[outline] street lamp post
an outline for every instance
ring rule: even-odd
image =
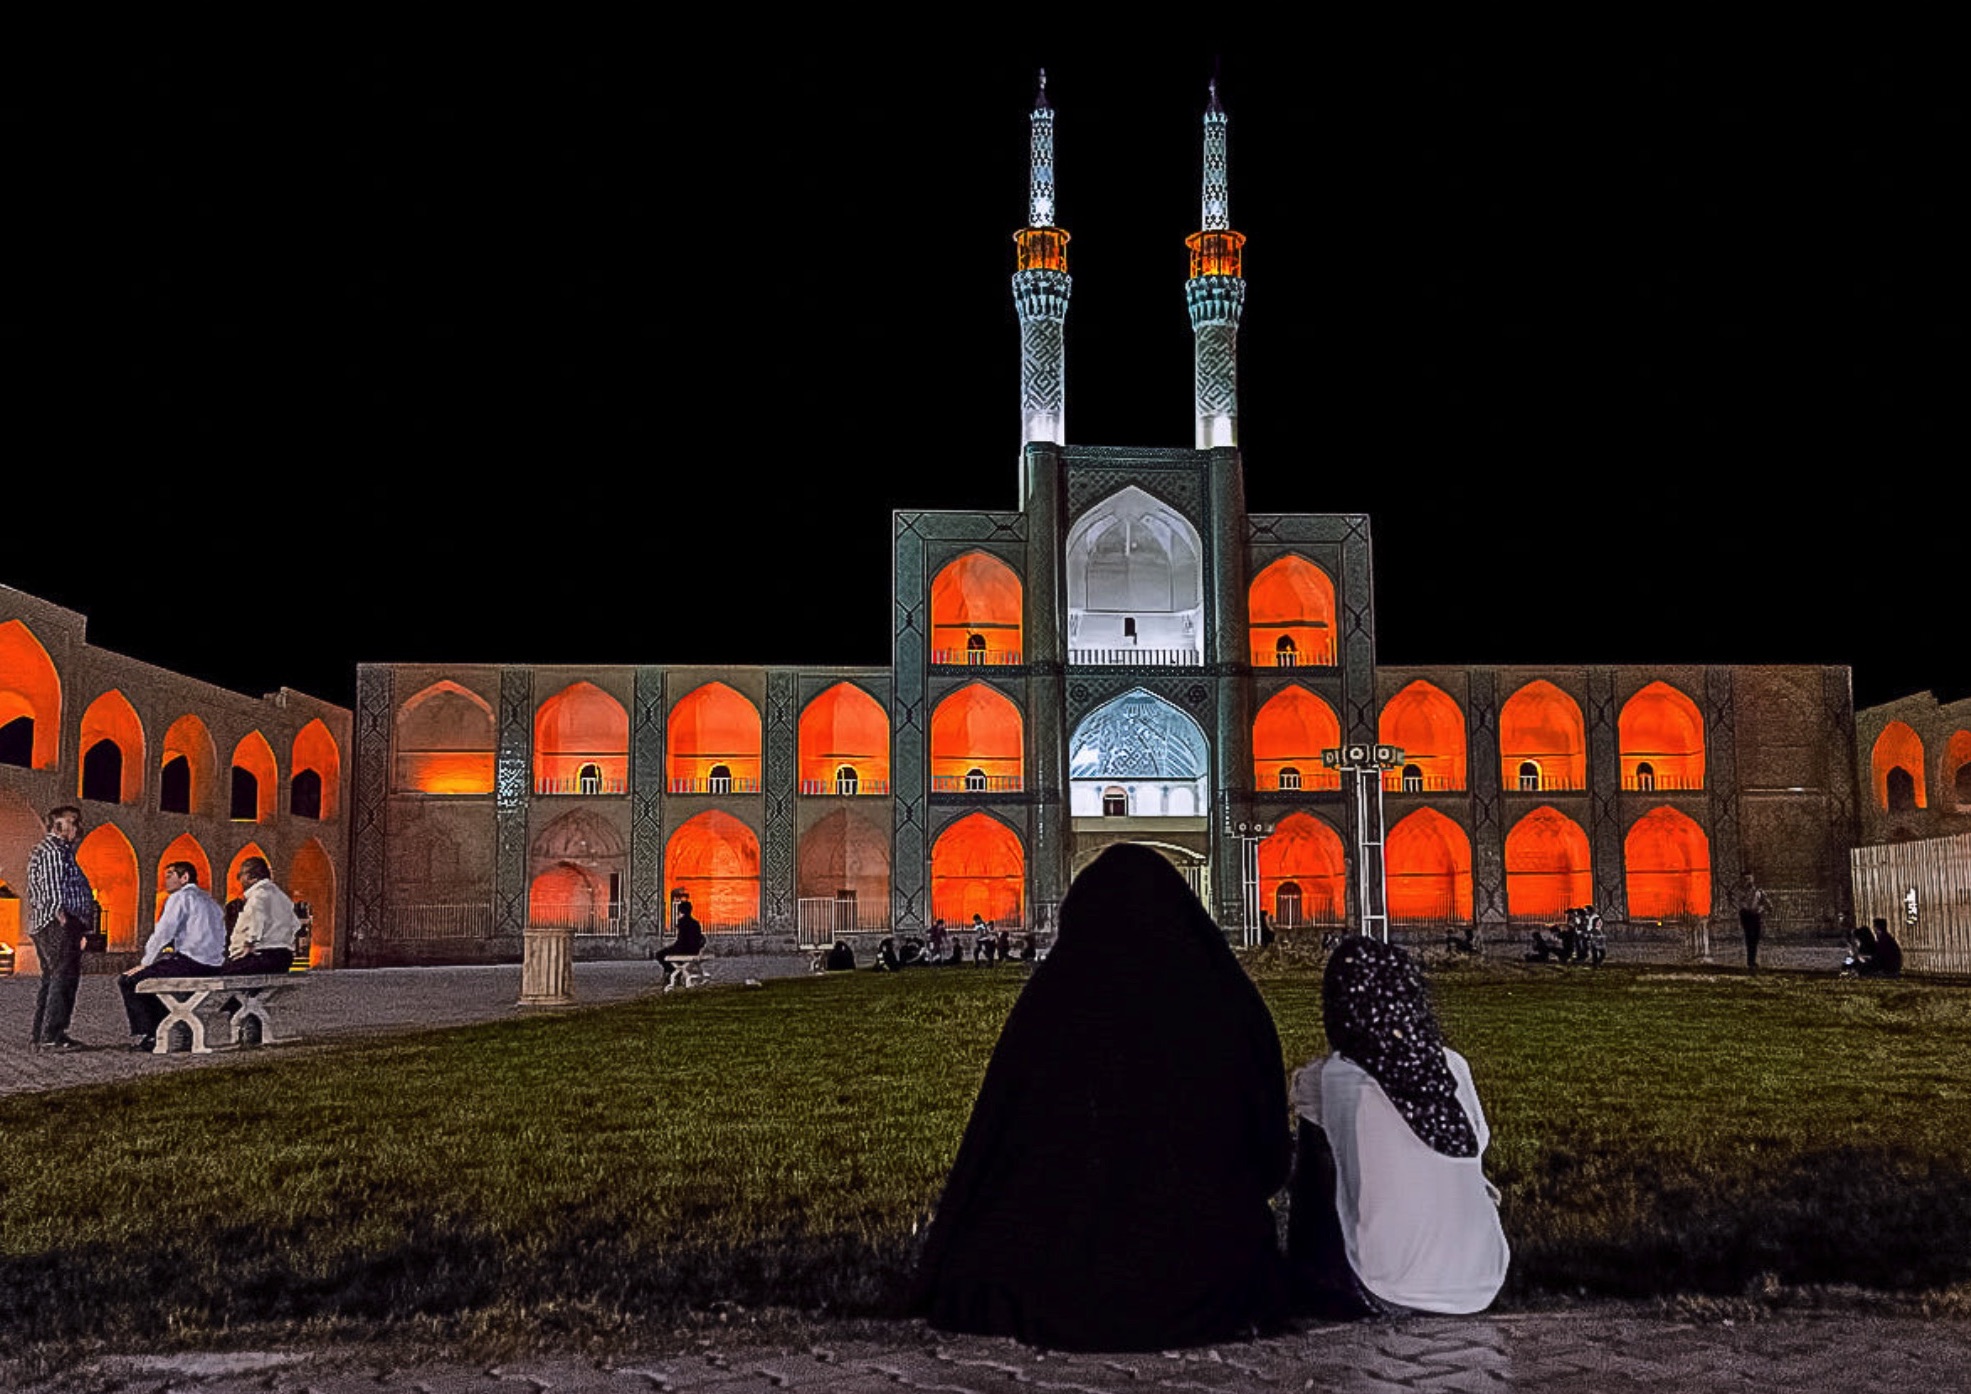
[[[1384,770],[1405,765],[1405,750],[1389,745],[1354,744],[1322,751],[1323,765],[1348,775],[1352,783],[1356,806],[1357,886],[1357,914],[1360,933],[1387,942],[1389,936],[1382,800]]]
[[[1258,917],[1260,896],[1257,847],[1261,841],[1273,834],[1276,825],[1258,820],[1234,822],[1228,812],[1225,817],[1224,828],[1226,836],[1237,840],[1240,846],[1242,923],[1241,930],[1243,947],[1259,946],[1261,937]]]

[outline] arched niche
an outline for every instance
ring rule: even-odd
[[[1387,907],[1392,922],[1470,923],[1473,913],[1470,838],[1461,826],[1433,808],[1418,808],[1399,820],[1386,834],[1384,854]]]
[[[617,795],[627,793],[629,722],[626,709],[616,699],[591,682],[576,681],[542,702],[536,712],[533,733],[534,784],[536,794],[588,794]]]
[[[1188,713],[1143,688],[1134,688],[1092,710],[1076,727],[1069,744],[1070,803],[1072,816],[1204,817],[1209,807],[1210,754],[1205,732]]]
[[[1884,811],[1900,812],[1927,807],[1927,792],[1924,779],[1925,762],[1922,741],[1912,728],[1900,720],[1889,721],[1878,736],[1871,750],[1872,787],[1876,803]],[[1891,774],[1900,770],[1903,780],[1893,779]]]
[[[1392,771],[1384,777],[1387,789],[1417,792],[1461,791],[1467,788],[1467,747],[1465,714],[1447,692],[1425,680],[1417,678],[1401,689],[1384,705],[1378,720],[1378,741],[1403,749],[1407,765],[1417,772],[1405,782],[1406,771]]]
[[[167,893],[163,883],[165,869],[174,862],[187,862],[197,870],[197,885],[209,895],[215,893],[210,859],[200,841],[189,833],[178,835],[166,848],[158,861],[156,871],[157,876],[153,922],[162,914]]]
[[[1624,705],[1617,721],[1622,787],[1632,790],[1694,790],[1704,788],[1705,745],[1703,717],[1695,702],[1683,692],[1659,679],[1644,686]]]
[[[1024,722],[1018,709],[1008,697],[983,683],[972,682],[945,697],[933,711],[930,729],[932,791],[990,793],[1017,792],[1023,788],[1024,754]]]
[[[874,697],[854,682],[842,681],[821,692],[803,710],[798,725],[798,759],[801,794],[883,795],[890,791],[890,728],[888,715]]]
[[[413,694],[398,709],[395,720],[393,787],[397,791],[441,795],[485,795],[493,791],[497,740],[493,709],[484,698],[455,682],[441,679]]]
[[[939,835],[932,850],[932,914],[954,927],[968,925],[974,913],[995,924],[1011,927],[1023,922],[1025,875],[1023,847],[1018,836],[1005,824],[985,812],[974,812],[954,822]]]
[[[142,778],[145,767],[145,740],[141,721],[132,705],[120,690],[112,689],[99,695],[84,711],[80,728],[81,765],[77,793],[82,798],[106,802],[136,804],[141,800]]]
[[[1667,919],[1709,915],[1713,906],[1708,836],[1696,822],[1678,810],[1665,806],[1650,810],[1633,823],[1624,841],[1624,864],[1629,917],[1633,919]]]
[[[159,811],[170,813],[209,815],[215,812],[215,792],[217,785],[217,760],[216,747],[206,725],[197,715],[188,713],[174,721],[163,737],[159,776]],[[211,886],[208,880],[202,883],[210,892]]]
[[[1960,810],[1971,805],[1971,730],[1959,729],[1953,732],[1946,743],[1944,761],[1944,782]]]
[[[552,863],[534,876],[529,885],[528,923],[534,926],[567,928],[588,933],[604,930],[610,925],[613,906],[608,879],[590,868],[567,862]]]
[[[312,917],[310,931],[310,962],[312,966],[330,966],[335,960],[337,917],[336,875],[332,859],[318,839],[310,838],[295,854],[286,890],[296,902],[306,902]]]
[[[1305,812],[1294,812],[1279,820],[1272,835],[1260,842],[1257,847],[1260,906],[1269,910],[1277,927],[1291,928],[1300,923],[1344,924],[1347,912],[1347,858],[1340,835],[1326,821]]]
[[[891,877],[890,831],[846,806],[838,806],[817,822],[802,836],[797,861],[797,897],[806,902],[829,901],[826,923],[837,929],[888,924]]]
[[[1250,584],[1248,602],[1253,666],[1328,666],[1334,664],[1336,649],[1336,612],[1334,583],[1325,570],[1303,557],[1292,553],[1268,564]]]
[[[1132,484],[1092,507],[1075,522],[1067,537],[1065,575],[1067,590],[1070,660],[1078,663],[1135,662],[1189,664],[1202,662],[1202,546],[1195,526],[1174,509]]]
[[[760,900],[760,845],[754,832],[736,818],[720,810],[708,810],[689,819],[678,828],[667,844],[665,863],[666,881],[674,893],[682,890],[694,905],[694,915],[706,930],[744,930],[758,927]]]
[[[672,793],[720,793],[747,794],[759,792],[761,760],[761,720],[757,707],[743,695],[723,682],[713,681],[700,686],[678,701],[669,714],[666,733],[669,782]]]
[[[1508,913],[1515,918],[1560,921],[1568,908],[1592,905],[1593,895],[1588,836],[1578,823],[1548,804],[1528,812],[1508,833],[1504,847]]]
[[[291,813],[324,821],[332,820],[338,813],[340,757],[338,744],[323,721],[314,718],[297,733],[292,746]],[[304,780],[304,775],[314,775],[313,780]]]
[[[984,552],[970,552],[945,565],[932,580],[931,597],[930,662],[954,664],[1017,664],[1023,660],[1023,590],[1019,576],[1008,564]]]
[[[62,689],[60,677],[48,653],[25,623],[15,618],[0,624],[0,763],[50,770],[59,764],[59,740],[62,723]]]
[[[1580,708],[1573,698],[1551,682],[1536,679],[1522,687],[1500,708],[1499,731],[1503,786],[1507,791],[1578,790],[1585,786],[1585,727]]]
[[[233,753],[230,816],[236,822],[269,822],[274,817],[278,784],[278,772],[272,748],[260,731],[254,730],[240,740]]]
[[[1323,766],[1322,751],[1341,746],[1339,721],[1332,707],[1321,697],[1296,683],[1281,689],[1263,705],[1255,717],[1253,727],[1254,778],[1257,789],[1339,789],[1339,772]]]
[[[129,840],[114,823],[105,823],[91,830],[76,848],[76,861],[88,879],[99,908],[97,930],[106,934],[110,950],[127,950],[137,946],[140,876],[135,852]]]
[[[250,857],[259,857],[268,864],[270,878],[279,884],[277,870],[272,861],[256,842],[249,841],[238,849],[228,866],[226,880],[224,900],[229,901],[242,897],[244,890],[240,878],[240,866]]]

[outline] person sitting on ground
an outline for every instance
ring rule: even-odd
[[[1031,963],[1036,960],[1037,952],[1037,937],[1034,933],[1030,932],[1022,936],[1018,953],[1019,960],[1024,963]]]
[[[1061,908],[1058,937],[1026,983],[1000,1035],[924,1246],[909,1305],[939,1330],[1009,1336],[1060,1350],[1155,1351],[1238,1337],[1281,1319],[1285,1297],[1270,1200],[1285,1179],[1289,1159],[1280,1047],[1271,1015],[1209,915],[1171,863],[1148,847],[1122,843],[1105,849],[1073,883]]]
[[[1577,910],[1569,907],[1564,924],[1559,928],[1557,956],[1558,962],[1565,964],[1573,962],[1580,946],[1580,935]]]
[[[701,925],[692,912],[693,907],[688,898],[677,901],[677,918],[675,926],[675,940],[659,949],[656,958],[667,974],[672,970],[672,959],[698,956],[704,952],[705,936]]]
[[[1466,1060],[1443,1045],[1421,968],[1404,949],[1357,934],[1344,939],[1327,962],[1321,1008],[1331,1053],[1311,1061],[1295,1075],[1292,1098],[1298,1121],[1298,1146],[1289,1212],[1288,1263],[1297,1306],[1315,1315],[1345,1319],[1415,1311],[1467,1315],[1487,1308],[1503,1284],[1510,1253],[1498,1213],[1498,1194],[1481,1169],[1489,1131]]]
[[[243,889],[242,908],[230,932],[226,959],[219,971],[226,975],[275,974],[288,972],[294,959],[294,944],[301,925],[290,898],[272,881],[269,865],[263,857],[249,856],[240,863],[238,876]]]
[[[891,937],[885,937],[880,941],[876,961],[872,966],[876,971],[887,972],[900,971],[902,965],[898,956],[895,939]]]
[[[1467,923],[1461,932],[1453,931],[1446,933],[1446,944],[1449,949],[1467,954],[1477,954],[1475,923]]]
[[[1865,924],[1851,930],[1847,936],[1848,952],[1842,966],[1844,973],[1860,974],[1876,954],[1876,941],[1872,930]]]
[[[829,972],[842,971],[853,971],[856,965],[853,951],[846,941],[838,938],[827,952],[824,962],[824,970]]]
[[[1875,949],[1867,963],[1858,970],[1861,976],[1892,978],[1900,977],[1904,959],[1902,947],[1891,931],[1886,918],[1878,917],[1873,921]]]
[[[964,947],[960,939],[954,935],[950,943],[949,955],[945,962],[945,966],[962,966],[965,961],[965,952]]]
[[[176,861],[167,864],[162,878],[166,893],[165,904],[138,964],[120,974],[118,983],[131,1034],[131,1050],[154,1051],[158,1027],[169,1013],[156,993],[138,993],[136,984],[150,978],[217,975],[226,958],[226,935],[223,910],[197,882],[197,868],[190,862]]]
[[[900,967],[920,966],[926,963],[926,946],[923,940],[913,936],[904,936],[898,946],[898,956]]]
[[[981,963],[991,965],[995,951],[995,941],[991,927],[979,914],[974,913],[972,924],[974,938],[973,961],[975,966]]]
[[[1558,942],[1554,939],[1550,939],[1542,929],[1536,928],[1532,933],[1530,950],[1525,956],[1525,961],[1542,963],[1554,961],[1559,952]],[[1553,925],[1546,929],[1555,929]]]
[[[947,942],[949,937],[943,918],[935,918],[928,932],[928,948],[930,956],[934,961],[941,960],[946,956]]]

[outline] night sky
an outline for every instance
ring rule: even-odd
[[[1580,58],[1278,42],[1038,47],[992,40],[880,52],[834,40],[721,58],[534,36],[421,51],[360,46],[250,65],[163,48],[34,132],[13,200],[38,246],[11,329],[17,352],[1,581],[87,613],[92,643],[254,693],[287,685],[349,703],[357,661],[888,663],[891,509],[1015,508],[1019,340],[1007,282],[1026,205],[1027,114],[1042,63],[1056,110],[1060,223],[1072,233],[1066,415],[1071,444],[1191,444],[1185,236],[1198,228],[1199,119],[1216,54],[1230,123],[1233,226],[1247,235],[1240,434],[1253,510],[1369,512],[1382,663],[1802,662],[1851,664],[1860,705],[1920,690],[1971,696],[1965,621],[1966,96],[1958,76],[1927,67],[1926,45],[1706,57],[1601,48]]]

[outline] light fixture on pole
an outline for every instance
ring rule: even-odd
[[[1382,771],[1405,765],[1405,750],[1386,744],[1354,744],[1322,751],[1323,765],[1350,776],[1356,805],[1357,883],[1358,932],[1387,942],[1389,936],[1382,800],[1383,788]]]

